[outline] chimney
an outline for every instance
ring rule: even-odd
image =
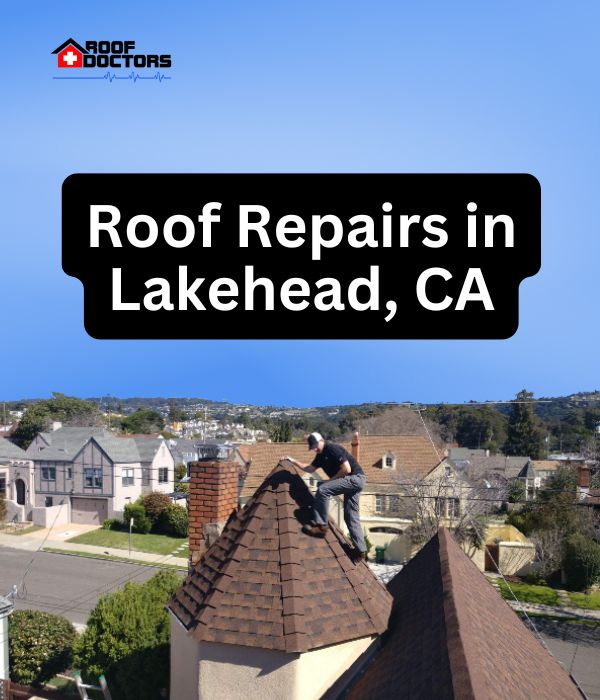
[[[580,465],[578,468],[577,489],[578,495],[580,500],[585,499],[589,493],[590,481],[590,470],[588,466],[584,465]]]
[[[359,434],[357,430],[354,434],[351,444],[351,449],[352,455],[358,463],[360,460],[360,451]]]
[[[232,461],[221,461],[217,459],[190,463],[189,498],[188,502],[189,518],[189,564],[193,567],[218,537],[232,512],[238,505],[238,464]]]

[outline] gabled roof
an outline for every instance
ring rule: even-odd
[[[49,445],[40,451],[38,446],[33,443],[29,446],[26,453],[29,458],[35,461],[42,460],[71,461],[91,436],[107,436],[111,435],[105,428],[93,426],[88,427],[62,427],[54,431],[41,433],[38,435]]]
[[[119,438],[112,436],[94,436],[93,439],[101,448],[111,460],[114,463],[134,463],[142,461],[135,440],[130,438]]]
[[[365,473],[367,480],[367,492],[372,484],[391,484],[422,479],[440,462],[440,458],[426,436],[412,435],[392,435],[388,436],[359,436],[359,462]],[[238,448],[238,452],[251,462],[241,496],[251,495],[271,470],[273,465],[284,455],[289,455],[305,463],[313,461],[314,454],[308,451],[306,442],[299,443],[258,443]],[[382,458],[388,452],[392,452],[396,460],[396,469],[382,468]],[[342,446],[351,453],[351,442],[341,442]]]
[[[23,460],[27,459],[27,455],[25,451],[9,440],[5,438],[0,438],[0,459],[18,459]]]
[[[536,473],[534,467],[530,459],[524,466],[518,474],[518,478],[536,478]]]
[[[160,446],[166,441],[162,438],[145,437],[139,436],[132,439],[136,445],[140,461],[145,462],[152,462]]]
[[[87,50],[74,40],[70,38],[64,42],[55,49],[51,54],[56,54],[63,50],[67,46],[71,45],[82,53],[85,54],[89,53]]]
[[[300,652],[377,634],[386,630],[392,597],[363,561],[355,565],[348,556],[348,545],[342,533],[331,523],[325,539],[314,538],[302,533],[301,528],[312,516],[313,498],[296,468],[286,461],[279,464],[267,477],[245,507],[231,517],[220,537],[194,569],[169,605],[170,609],[196,640],[265,648],[287,652]]]
[[[391,698],[435,698],[439,700],[527,700],[534,698],[551,698],[555,700],[581,700],[581,695],[567,674],[487,581],[455,541],[448,530],[441,530],[388,585],[394,601],[388,632],[381,639],[382,645],[373,660],[344,697],[348,700],[387,700]]]

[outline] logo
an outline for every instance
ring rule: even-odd
[[[67,79],[84,79],[107,80],[111,83],[115,80],[156,80],[160,82],[172,79],[158,70],[172,67],[172,54],[144,53],[136,52],[136,42],[131,40],[104,40],[86,41],[83,46],[70,37],[51,53],[57,57],[57,68],[62,69],[83,69],[83,74],[53,76],[54,80]],[[109,69],[104,75],[96,75],[87,74],[87,69]],[[138,69],[154,69],[155,73],[142,75],[138,73]],[[118,74],[111,71],[123,69],[129,70],[129,74]]]

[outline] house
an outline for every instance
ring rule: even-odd
[[[147,436],[117,437],[103,428],[91,427],[60,427],[56,431],[39,433],[29,447],[26,454],[34,466],[33,500],[35,521],[46,526],[48,517],[55,517],[53,507],[61,505],[60,520],[88,524],[100,524],[107,518],[121,517],[126,504],[133,502],[140,496],[151,491],[171,492],[174,481],[174,460],[164,440]]]
[[[386,547],[386,557],[391,560],[404,561],[411,557],[413,545],[407,530],[415,519],[415,487],[427,478],[432,490],[435,480],[444,477],[450,465],[436,450],[427,436],[416,435],[360,436],[357,432],[350,442],[341,443],[359,462],[365,473],[367,482],[360,499],[361,521],[372,545]],[[307,451],[306,443],[261,443],[240,446],[237,451],[238,461],[246,467],[246,474],[241,494],[240,504],[245,504],[280,458],[289,455],[303,462],[311,462],[313,455]],[[454,481],[451,489],[448,484],[440,498],[438,507],[451,517],[458,511],[455,499],[467,495],[463,486],[454,493],[458,481]],[[331,516],[339,526],[344,528],[342,499],[331,499]],[[305,483],[313,490],[324,476],[319,470],[312,474],[304,474]]]
[[[581,697],[573,681],[490,585],[445,529],[441,529],[405,568],[385,588],[363,562],[352,563],[344,534],[332,523],[324,539],[307,537],[300,528],[311,516],[312,497],[299,469],[282,460],[265,478],[242,510],[235,509],[236,463],[209,462],[192,465],[190,489],[190,521],[197,526],[190,536],[190,552],[197,549],[216,523],[220,527],[229,507],[234,505],[219,536],[201,554],[168,607],[171,614],[171,700],[223,700],[281,698],[309,700],[413,698],[444,700],[528,700],[542,697],[557,700],[574,700]]]
[[[83,55],[89,53],[87,50],[71,38],[70,38],[55,49],[52,53],[53,54],[57,55],[57,66],[60,68],[81,68],[83,65]]]
[[[22,521],[29,517],[34,504],[32,499],[33,489],[33,462],[28,459],[26,452],[6,438],[0,438],[0,496],[6,499],[8,520]]]

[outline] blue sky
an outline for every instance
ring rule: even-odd
[[[232,401],[303,406],[370,401],[460,401],[510,398],[524,386],[538,395],[555,395],[596,388],[599,333],[596,284],[600,247],[597,212],[599,99],[597,90],[599,5],[595,2],[512,2],[393,2],[116,3],[76,3],[11,5],[3,14],[4,86],[1,115],[2,266],[0,316],[3,330],[1,400],[50,394],[199,396]],[[512,339],[500,341],[159,341],[97,341],[87,336],[83,327],[83,296],[80,282],[63,274],[60,262],[60,185],[72,172],[532,172],[542,184],[542,269],[520,286],[520,329]],[[171,82],[52,81],[57,72],[51,51],[70,36],[81,42],[90,39],[135,39],[139,50],[173,53]]]

